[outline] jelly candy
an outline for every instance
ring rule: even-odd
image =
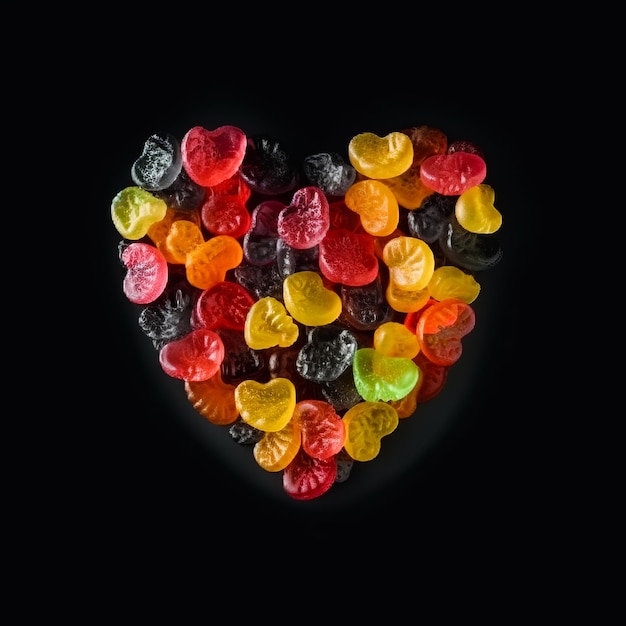
[[[455,206],[455,216],[460,226],[470,232],[482,234],[491,234],[499,230],[502,224],[502,215],[494,206],[495,191],[491,186],[483,183],[470,188],[461,194],[457,200]]]
[[[417,320],[416,333],[422,352],[429,360],[438,365],[447,366],[453,365],[460,357],[462,353],[462,340],[475,326],[475,313],[470,305],[459,300],[452,298],[439,302],[435,302],[426,307]]]
[[[251,217],[246,205],[252,191],[239,175],[235,174],[234,176],[207,189],[204,202],[201,209],[201,220],[208,232],[214,235],[228,235],[237,239],[243,237],[248,231],[251,221]]]
[[[170,186],[165,189],[154,191],[154,195],[166,202],[167,206],[174,209],[191,212],[199,208],[202,204],[205,198],[207,188],[198,184],[190,178],[183,167],[176,179]]]
[[[168,266],[164,256],[156,247],[146,243],[134,242],[125,247],[121,255],[121,260],[128,270],[123,281],[123,291],[128,300],[136,304],[146,304],[154,302],[164,291],[168,281]]]
[[[188,130],[181,142],[182,163],[189,177],[198,184],[204,187],[212,187],[235,175],[238,171],[246,155],[247,139],[245,133],[237,127],[230,125],[224,125],[210,131],[201,126],[195,126]]]
[[[275,261],[277,253],[277,243],[279,236],[277,226],[279,213],[286,207],[284,203],[274,200],[268,200],[258,204],[252,212],[250,226],[243,239],[243,250],[245,258],[249,263],[260,266],[269,264]]]
[[[259,379],[265,374],[267,365],[265,354],[249,347],[240,331],[224,328],[219,328],[215,330],[222,340],[225,353],[220,370],[222,377],[225,382],[237,383],[248,378],[255,379]]]
[[[399,204],[391,190],[385,183],[375,180],[363,180],[356,183],[346,192],[344,200],[347,207],[359,215],[363,229],[371,235],[383,237],[392,233],[397,227],[399,219]]]
[[[460,226],[453,214],[438,240],[439,245],[447,261],[471,272],[480,271],[492,268],[501,261],[503,251],[495,235],[472,233]]]
[[[247,137],[247,147],[244,159],[239,169],[239,173],[253,191],[266,195],[280,195],[295,189],[298,183],[298,173],[292,158],[279,141],[271,137],[263,135]]]
[[[389,269],[389,278],[398,289],[418,291],[427,286],[434,272],[435,262],[432,250],[424,241],[414,237],[398,236],[387,243],[383,250],[383,260]]]
[[[193,311],[193,324],[196,329],[201,327],[210,329],[225,328],[242,331],[244,329],[246,317],[250,309],[256,300],[249,292],[240,285],[231,281],[220,281],[202,292],[197,299]]]
[[[327,459],[337,454],[342,450],[345,438],[345,430],[344,423],[331,404],[324,401],[310,400],[303,400],[296,404],[292,421],[299,424],[302,437],[302,448],[310,457],[318,459]]]
[[[239,415],[235,402],[234,394],[235,386],[223,381],[219,369],[214,375],[203,381],[185,380],[185,389],[188,400],[195,410],[213,424],[218,425],[230,425],[238,419]]]
[[[182,338],[192,330],[191,320],[192,300],[190,296],[179,289],[172,296],[165,299],[163,303],[149,305],[141,311],[138,320],[139,326],[152,341],[154,347],[158,350],[171,341]]]
[[[358,134],[351,139],[348,146],[349,159],[352,165],[358,172],[371,179],[384,179],[398,176],[407,170],[413,162],[413,146],[409,137],[405,134],[395,131],[382,137],[370,132]]]
[[[446,299],[455,298],[469,304],[476,300],[480,292],[481,287],[477,280],[470,274],[453,265],[447,265],[436,268],[428,284],[428,293],[436,300],[441,301]]]
[[[399,400],[408,394],[417,383],[420,375],[419,368],[410,358],[400,357],[390,357],[373,348],[361,348],[355,352],[353,364],[353,374],[356,388],[363,399],[370,402],[395,400]]]
[[[208,329],[198,329],[192,331],[179,340],[172,341],[164,345],[159,352],[159,359],[161,366],[165,373],[172,377],[186,381],[204,381],[215,375],[220,368],[224,357],[224,345],[218,334]]]
[[[393,315],[393,311],[386,299],[380,275],[377,275],[370,283],[359,286],[342,285],[340,291],[342,302],[342,318],[351,326],[359,330],[373,330],[380,324],[390,320]]]
[[[296,500],[305,501],[320,497],[331,488],[337,475],[337,464],[336,457],[332,456],[326,459],[319,459],[311,457],[301,448],[293,460],[283,471],[283,488],[286,494]]]
[[[297,340],[299,333],[298,327],[281,302],[272,297],[268,296],[260,299],[251,306],[246,317],[244,329],[245,340],[251,348],[259,350],[276,346],[286,347],[291,345]]]
[[[343,416],[343,420],[346,433],[344,445],[346,452],[355,460],[364,462],[372,460],[379,454],[381,447],[381,439],[390,434],[397,428],[399,420],[396,410],[386,402],[376,402],[364,401],[349,409]]]
[[[285,378],[275,378],[264,384],[253,380],[247,380],[238,384],[235,389],[235,400],[238,411],[243,420],[255,427],[266,432],[276,432],[286,427],[292,417],[296,402],[296,392],[293,383]]]
[[[355,181],[357,173],[353,166],[345,161],[341,155],[335,152],[324,152],[307,156],[303,162],[303,170],[306,177],[311,184],[321,189],[326,196],[344,196],[347,191]]]
[[[486,163],[479,155],[460,151],[443,155],[439,154],[428,157],[422,163],[420,167],[420,176],[426,186],[443,195],[459,195],[470,188],[483,182],[486,176]]]
[[[253,452],[254,458],[260,467],[270,472],[277,472],[286,468],[293,460],[300,449],[301,445],[301,431],[299,421],[292,419],[279,431],[265,432],[258,442],[254,445]]]
[[[379,270],[378,260],[375,254],[373,236],[367,233],[356,233],[340,228],[330,230],[319,245],[319,268],[323,275],[332,282],[353,286],[360,286],[369,284],[377,278]]]
[[[326,288],[320,275],[312,271],[301,271],[287,276],[283,283],[283,293],[285,308],[294,319],[302,324],[310,326],[322,326],[335,321],[341,312],[342,304],[340,296],[334,291]]]
[[[317,187],[310,186],[299,189],[294,193],[290,203],[279,213],[277,223],[277,233],[288,245],[297,249],[309,249],[319,244],[324,238],[330,226],[329,217],[329,204],[323,192]]]
[[[408,329],[405,325],[398,322],[385,322],[375,330],[373,340],[373,347],[379,352],[387,356],[413,359],[418,353],[420,349],[419,343],[415,334]]]
[[[171,186],[177,178],[182,168],[182,159],[179,141],[169,133],[157,133],[148,138],[144,144],[142,154],[133,164],[131,170],[131,176],[135,184],[151,192],[162,190]]]
[[[304,378],[318,382],[333,381],[340,377],[352,363],[354,355],[358,347],[357,339],[346,328],[327,326],[325,327],[315,327],[309,330],[306,344],[300,348],[295,365],[298,372]]]
[[[418,210],[409,212],[407,219],[409,234],[422,240],[429,244],[436,242],[443,232],[448,223],[449,217],[453,215],[457,198],[456,196],[446,196],[433,192],[433,194],[424,199]]]
[[[243,258],[243,250],[238,240],[228,235],[219,235],[211,238],[187,252],[185,263],[188,280],[193,285],[201,289],[209,289],[217,283],[225,280],[228,271],[239,266]]]
[[[122,190],[113,198],[111,206],[111,215],[114,226],[125,239],[138,240],[144,237],[152,225],[165,217],[167,209],[166,203],[151,193],[137,186],[131,186]]]

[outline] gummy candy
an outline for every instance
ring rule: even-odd
[[[502,215],[494,205],[495,191],[486,181],[486,154],[467,138],[450,141],[442,130],[426,125],[409,127],[380,136],[366,131],[352,137],[344,154],[318,151],[297,163],[276,137],[247,134],[238,126],[226,125],[211,130],[195,125],[180,140],[165,132],[149,136],[129,172],[133,185],[120,190],[111,203],[112,223],[121,236],[118,257],[126,272],[121,287],[129,302],[143,306],[137,323],[157,351],[163,373],[182,381],[189,405],[207,422],[225,428],[235,444],[251,447],[254,460],[265,471],[282,474],[283,491],[294,500],[307,501],[324,495],[334,484],[346,482],[359,463],[377,458],[384,438],[444,390],[450,369],[462,356],[464,338],[473,330],[477,319],[472,304],[482,291],[476,273],[494,267],[504,254],[494,234],[502,227]]]

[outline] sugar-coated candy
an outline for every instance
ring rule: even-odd
[[[337,473],[337,464],[336,457],[332,456],[326,459],[319,459],[309,456],[304,449],[300,448],[294,459],[283,471],[283,488],[286,494],[295,500],[306,501],[319,497],[328,491],[334,483]]]
[[[296,404],[292,421],[300,425],[301,437],[301,446],[310,457],[318,459],[328,459],[339,453],[342,449],[345,439],[345,430],[344,423],[331,404],[325,401],[313,400],[302,400]]]
[[[204,187],[212,187],[235,175],[239,170],[246,154],[247,138],[244,132],[238,127],[231,125],[224,125],[212,130],[207,129],[201,126],[193,126],[182,138],[181,145],[182,163],[189,177],[198,184]]]
[[[172,135],[168,133],[156,133],[146,140],[141,156],[136,159],[131,168],[131,176],[135,184],[151,192],[162,190],[171,186],[177,178],[182,168],[182,158],[179,141]]]
[[[330,225],[329,216],[329,202],[320,188],[312,186],[308,186],[297,190],[293,195],[290,203],[278,214],[277,227],[278,236],[290,246],[297,249],[308,249],[318,245],[325,237]]]
[[[459,195],[470,188],[483,182],[486,176],[486,162],[477,154],[458,151],[448,154],[439,154],[428,157],[422,163],[420,167],[420,176],[426,186],[443,195]]]
[[[382,352],[373,348],[360,348],[355,352],[353,364],[353,374],[356,388],[364,400],[373,402],[380,401],[399,400],[408,394],[417,383],[420,375],[419,367],[409,358],[387,356]]]
[[[382,181],[365,179],[355,183],[346,193],[344,200],[347,207],[359,215],[363,229],[371,235],[383,237],[389,235],[397,228],[399,219],[399,205],[391,189]]]
[[[367,285],[377,278],[379,270],[378,261],[375,254],[375,244],[372,234],[355,232],[340,228],[329,230],[319,245],[319,267],[321,272],[329,281],[343,285],[358,286]]]
[[[355,181],[357,173],[353,166],[345,161],[341,155],[335,152],[322,152],[305,157],[303,164],[303,171],[310,184],[321,189],[325,195],[330,197],[337,196],[344,196],[347,191]]]
[[[209,379],[219,371],[224,357],[224,346],[222,340],[216,332],[206,329],[195,329],[180,339],[172,341],[164,345],[159,352],[159,361],[164,372],[170,376],[185,381],[204,381]]]
[[[300,271],[285,277],[283,284],[283,292],[284,304],[288,312],[294,319],[302,324],[310,326],[321,326],[332,323],[338,318],[342,307],[341,297],[332,289],[326,287],[319,273],[312,271]]]
[[[292,418],[296,402],[296,392],[294,384],[287,378],[275,378],[265,383],[249,380],[243,381],[235,387],[235,400],[238,411],[244,421],[265,432],[277,432],[284,428]]]
[[[247,137],[247,146],[244,159],[240,166],[239,173],[253,191],[265,195],[279,195],[294,190],[299,182],[298,171],[291,156],[279,141],[272,137],[264,135],[256,135]]]
[[[134,242],[125,247],[121,255],[121,260],[126,267],[127,271],[123,281],[123,291],[128,300],[136,304],[146,304],[154,302],[165,290],[168,280],[168,266],[164,256],[156,247],[146,243]]]
[[[196,301],[192,315],[192,321],[195,328],[207,328],[213,330],[220,328],[226,328],[243,331],[247,314],[256,300],[247,290],[237,283],[225,280],[216,283],[208,289],[202,291]]]
[[[251,348],[260,350],[277,346],[285,347],[293,344],[299,336],[299,328],[287,311],[282,302],[270,296],[266,296],[256,301],[250,308],[247,314],[244,327],[244,334],[246,342]]]
[[[502,215],[496,208],[494,204],[495,192],[491,186],[483,183],[470,188],[461,194],[457,200],[455,206],[455,216],[460,226],[469,232],[481,234],[491,234],[499,230],[502,224]]]
[[[410,125],[382,136],[366,131],[352,137],[345,152],[316,152],[297,163],[276,137],[247,134],[238,126],[226,125],[209,130],[197,124],[180,140],[164,131],[150,135],[129,171],[133,185],[122,189],[111,202],[111,219],[122,239],[118,247],[119,262],[126,269],[122,289],[129,301],[142,307],[137,322],[156,350],[163,373],[182,381],[189,405],[208,423],[223,427],[235,443],[249,447],[259,468],[282,475],[282,489],[292,500],[307,501],[322,496],[336,483],[345,483],[359,463],[378,457],[383,439],[444,390],[450,369],[462,357],[463,341],[477,323],[472,305],[482,290],[475,274],[495,266],[504,254],[494,234],[502,227],[502,214],[494,207],[495,191],[486,181],[486,156],[480,146],[467,139],[450,140],[440,128]]]
[[[350,163],[361,174],[372,179],[385,179],[398,176],[407,170],[413,162],[413,145],[410,138],[405,134],[397,131],[393,131],[382,137],[370,132],[359,133],[351,139],[348,146],[348,152]]]
[[[364,401],[349,409],[343,416],[343,420],[346,433],[344,447],[347,453],[356,461],[369,461],[375,458],[380,452],[382,438],[394,432],[398,426],[399,420],[396,410],[389,403],[374,401]]]
[[[279,236],[277,225],[279,213],[286,207],[285,203],[275,200],[267,200],[261,202],[253,209],[249,228],[243,238],[243,251],[245,258],[249,263],[260,266],[267,265],[275,261],[277,253],[277,243]]]
[[[165,202],[154,195],[138,186],[131,186],[123,189],[113,198],[111,205],[111,215],[114,226],[124,239],[138,240],[144,237],[152,225],[165,217],[167,210],[167,206]]]
[[[334,327],[330,326],[317,326],[309,330],[306,343],[300,349],[295,364],[296,369],[303,378],[317,382],[333,381],[340,377],[352,364],[355,352],[358,348],[358,342],[354,335],[348,330],[339,326]]]
[[[169,297],[165,298],[163,302],[157,304],[156,301],[142,310],[138,319],[139,326],[152,341],[154,347],[159,350],[167,343],[183,337],[192,330],[191,318],[192,308],[192,300],[189,294],[184,293],[180,288]]]

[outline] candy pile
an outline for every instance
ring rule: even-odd
[[[475,274],[499,263],[503,251],[494,235],[503,221],[494,204],[494,189],[486,183],[486,162],[481,148],[468,140],[450,141],[440,129],[423,125],[379,136],[366,131],[351,138],[345,156],[335,152],[312,154],[298,164],[272,136],[248,136],[237,126],[225,125],[212,130],[196,125],[179,140],[166,132],[149,136],[131,170],[132,183],[112,198],[112,221],[120,236],[119,257],[124,269],[123,294],[140,307],[139,326],[155,347],[164,374],[182,381],[189,402],[203,418],[225,428],[235,443],[250,447],[258,466],[269,472],[281,472],[284,491],[295,500],[312,500],[348,478],[355,462],[368,462],[378,456],[383,438],[395,431],[401,421],[443,390],[449,369],[462,355],[462,340],[476,325],[472,304],[481,290]]]

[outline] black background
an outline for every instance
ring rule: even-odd
[[[129,68],[101,74],[102,84],[93,92],[99,107],[89,122],[91,143],[97,155],[97,167],[90,169],[88,204],[94,272],[100,282],[87,316],[99,336],[97,417],[85,416],[83,453],[90,469],[90,498],[110,533],[140,540],[147,528],[167,542],[223,536],[230,544],[252,545],[269,537],[293,535],[331,541],[356,528],[383,540],[391,550],[428,543],[434,531],[469,543],[494,535],[523,537],[522,528],[530,526],[544,503],[535,466],[538,456],[536,400],[529,399],[529,364],[534,360],[533,334],[527,323],[529,285],[533,283],[541,250],[533,228],[541,211],[537,180],[534,175],[535,135],[541,134],[522,75],[497,81],[485,70],[452,82],[415,71],[416,78],[407,81],[407,72],[351,71],[349,67],[329,76],[309,65],[293,73],[277,65],[251,75],[249,62],[245,71],[235,66],[219,76],[195,71],[158,79]],[[298,158],[321,151],[346,152],[350,137],[365,131],[380,134],[424,124],[439,127],[452,139],[468,139],[483,147],[487,164],[487,182],[493,186],[504,224],[497,235],[505,252],[500,265],[477,276],[483,288],[476,303],[477,324],[440,397],[421,409],[383,441],[381,455],[364,467],[355,467],[349,480],[313,502],[295,503],[281,490],[280,475],[269,475],[253,463],[251,450],[238,448],[218,427],[205,423],[188,405],[181,382],[170,379],[160,370],[157,353],[135,323],[140,309],[126,301],[120,288],[124,270],[118,261],[117,244],[120,239],[109,217],[113,195],[131,183],[130,168],[150,134],[164,130],[180,137],[193,125],[215,128],[225,124],[239,125],[247,134],[264,133],[275,136]]]

